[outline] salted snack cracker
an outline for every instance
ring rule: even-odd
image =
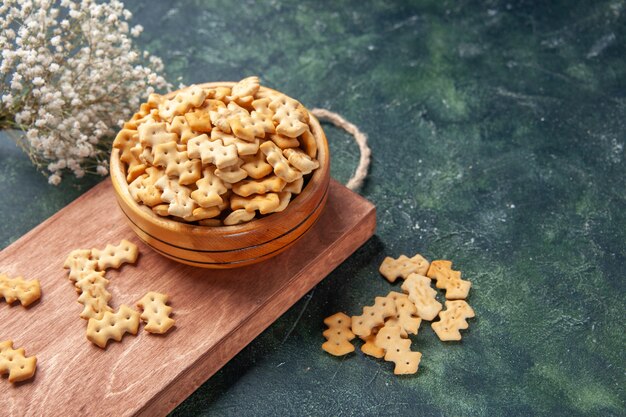
[[[191,190],[187,187],[181,185],[176,181],[170,180],[168,176],[164,176],[155,183],[156,187],[162,191],[161,197],[164,201],[169,203],[168,214],[182,218],[187,217],[192,215],[193,211],[197,206],[195,202],[191,197]]]
[[[278,134],[271,134],[269,137],[278,147],[284,150],[290,148],[297,148],[300,144],[297,138],[292,138]]]
[[[283,192],[288,192],[294,194],[299,194],[302,190],[304,182],[303,178],[300,178],[291,183],[287,183],[283,189]]]
[[[395,304],[394,300],[386,297],[376,297],[375,302],[373,306],[367,306],[363,308],[363,314],[359,316],[352,316],[352,331],[359,336],[369,336],[375,328],[384,324],[386,318],[390,317],[396,314]]]
[[[12,278],[5,274],[0,274],[0,298],[4,298],[7,303],[11,304],[18,300],[23,307],[27,307],[36,301],[41,297],[41,289],[39,281],[37,279],[29,281],[24,280],[22,277]]]
[[[272,165],[274,172],[277,176],[289,183],[294,181],[302,177],[302,172],[299,171],[290,166],[288,160],[283,155],[281,150],[272,142],[265,142],[260,147],[261,151],[266,155],[266,159],[269,164]]]
[[[340,312],[328,317],[324,319],[324,323],[328,328],[323,332],[323,336],[328,340],[322,344],[322,349],[334,356],[342,356],[354,351],[354,346],[349,342],[355,338],[355,334],[351,330],[351,318],[345,314]]]
[[[111,268],[118,268],[125,263],[134,263],[138,256],[138,250],[136,245],[124,238],[118,245],[113,245],[109,244],[102,250],[96,248],[91,250],[91,259],[98,261],[98,270],[103,270]]]
[[[282,94],[270,102],[269,107],[274,113],[273,120],[278,123],[276,127],[276,132],[280,134],[293,138],[296,138],[309,129],[308,123],[308,113],[301,104],[297,101]]]
[[[452,300],[459,299],[463,299],[467,298],[472,282],[461,279],[461,272],[452,269],[452,262],[445,260],[436,260],[431,263],[426,275],[430,278],[435,279],[437,288],[446,290],[446,299]]]
[[[432,321],[442,309],[442,305],[436,299],[436,290],[432,288],[430,279],[424,276],[414,273],[409,275],[403,283],[401,287],[404,292],[408,293],[408,297],[415,305],[418,316],[425,320]]]
[[[149,292],[137,302],[137,306],[141,311],[140,319],[147,324],[145,324],[144,328],[147,332],[155,334],[165,334],[170,328],[174,326],[175,322],[170,316],[172,312],[172,307],[168,306],[168,295],[156,292]]]
[[[201,172],[202,164],[200,160],[196,159],[191,159],[187,151],[180,151],[176,142],[170,142],[158,145],[154,147],[154,165],[164,167],[166,175],[178,178],[178,183],[182,185],[188,185],[194,183],[201,178]]]
[[[210,120],[209,109],[207,108],[202,108],[196,110],[192,112],[187,113],[184,115],[190,128],[193,132],[202,133],[210,133],[212,129],[212,125]],[[183,139],[181,136],[181,141]]]
[[[198,207],[193,210],[191,215],[184,217],[184,220],[191,222],[208,219],[220,215],[221,211],[217,205],[212,207]]]
[[[188,143],[188,157],[201,159],[203,165],[213,164],[216,168],[224,168],[236,164],[238,160],[238,155],[236,146],[231,144],[231,145],[224,146],[222,140],[211,141],[206,134],[204,134],[192,139]]]
[[[224,225],[228,226],[235,225],[247,222],[253,219],[256,215],[256,211],[248,211],[245,209],[238,209],[231,212],[224,220]]]
[[[312,133],[308,130],[305,130],[299,138],[299,143],[300,141],[301,146],[308,156],[312,158],[315,158],[317,154],[317,144],[315,139]]]
[[[259,151],[260,141],[257,137],[249,141],[243,140],[235,136],[223,132],[218,129],[214,129],[211,133],[211,141],[221,140],[225,146],[234,145],[237,149],[237,154],[241,157],[247,155],[254,155]]]
[[[95,287],[103,287],[105,290],[109,283],[109,280],[104,277],[105,271],[92,271],[87,274],[74,282],[75,290],[80,294],[91,289]]]
[[[376,345],[375,340],[378,329],[376,329],[376,333],[373,333],[368,336],[360,336],[360,339],[364,342],[361,347],[361,351],[365,354],[379,359],[384,357],[385,353],[385,349],[382,348]]]
[[[319,162],[311,158],[307,154],[300,150],[295,148],[288,148],[283,150],[283,154],[287,159],[290,164],[301,172],[305,175],[310,173],[319,167]]]
[[[159,104],[158,109],[159,115],[166,120],[172,120],[174,116],[186,114],[185,113],[191,108],[199,107],[204,101],[208,93],[202,88],[200,86],[192,85],[186,89],[179,91],[172,99],[166,100]]]
[[[242,169],[243,161],[242,159],[238,159],[237,163],[233,165],[229,166],[225,168],[217,168],[215,171],[215,175],[221,179],[224,183],[227,188],[232,188],[232,184],[236,184],[246,178],[247,172]]]
[[[270,176],[259,180],[244,180],[233,185],[232,190],[235,194],[245,197],[247,197],[253,194],[265,194],[269,192],[280,192],[286,184],[284,180],[276,176]]]
[[[194,85],[167,96],[151,94],[118,134],[114,142],[119,152],[130,195],[139,204],[149,207],[156,215],[183,222],[194,223],[201,226],[216,225],[234,225],[273,213],[284,211],[302,190],[313,170],[318,169],[316,137],[311,133],[310,114],[299,102],[277,91],[261,88],[258,77],[251,76],[229,87],[205,87]],[[230,198],[224,199],[223,189],[234,190],[234,194],[253,200],[245,204],[235,197],[236,205],[231,204]],[[215,215],[214,206],[221,210]]]
[[[147,147],[153,148],[154,146],[178,140],[177,134],[175,133],[168,132],[166,122],[147,123],[140,125],[137,129],[139,136],[140,143],[144,148]]]
[[[244,162],[241,167],[246,173],[246,175],[253,179],[260,179],[267,176],[273,172],[273,166],[266,162],[265,156],[262,151],[259,150],[255,155],[251,155],[243,156],[242,158]]]
[[[396,315],[391,317],[386,320],[385,324],[395,324],[400,326],[404,336],[411,334],[417,335],[421,322],[421,318],[418,316],[416,307],[406,294],[391,291],[386,297],[394,300],[396,309]]]
[[[475,317],[474,311],[465,300],[448,300],[445,302],[446,310],[440,312],[439,314],[440,320],[431,324],[431,326],[441,341],[456,341],[461,340],[462,337],[460,331],[462,329],[467,329],[468,327],[467,319]]]
[[[211,167],[203,169],[203,177],[195,183],[198,189],[191,193],[191,197],[200,207],[211,207],[219,205],[223,202],[221,195],[225,194],[228,190],[220,178],[215,175],[215,168]]]
[[[256,209],[261,214],[271,213],[279,207],[280,203],[280,199],[276,193],[268,193],[263,195],[253,195],[248,197],[244,197],[237,195],[233,195],[230,200],[230,205],[232,210],[244,209],[253,213]]]
[[[413,374],[417,372],[422,354],[419,352],[415,352],[410,350],[411,342],[409,339],[402,338],[401,334],[402,328],[397,325],[386,325],[381,328],[376,336],[375,341],[377,346],[385,350],[384,360],[394,362],[395,366],[394,371],[395,375]]]
[[[286,209],[291,199],[292,194],[289,192],[278,192],[279,203],[278,207],[275,208],[273,212],[280,212]]]
[[[0,375],[9,374],[8,379],[11,383],[24,381],[33,377],[36,371],[37,358],[34,356],[26,357],[24,348],[13,349],[13,340],[7,340],[0,343]]]
[[[112,339],[119,342],[125,333],[136,335],[138,330],[139,325],[140,313],[126,305],[122,304],[117,312],[105,312],[101,319],[91,318],[88,323],[86,335],[88,340],[101,348],[106,348],[107,342]]]
[[[412,258],[408,258],[407,256],[403,255],[396,259],[390,257],[386,257],[381,264],[379,271],[389,282],[393,283],[399,277],[405,279],[412,273],[416,273],[422,275],[426,275],[429,265],[428,261],[419,254],[415,254]]]
[[[108,305],[108,302],[111,298],[111,294],[103,286],[93,285],[84,289],[78,298],[78,302],[83,305],[83,309],[80,315],[81,318],[86,320],[95,319],[101,319],[106,312],[110,312],[114,310]]]

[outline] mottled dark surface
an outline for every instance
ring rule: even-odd
[[[429,415],[438,416],[547,415],[626,416],[625,337],[626,189],[624,154],[626,103],[626,5],[625,1],[489,1],[483,2],[429,1],[273,2],[180,1],[127,2],[145,31],[138,42],[164,58],[169,77],[187,83],[236,79],[257,73],[266,85],[282,90],[311,107],[325,107],[341,113],[368,133],[374,157],[369,178],[361,193],[378,206],[378,234],[175,410],[172,415]],[[417,376],[395,377],[390,364],[355,353],[341,360],[321,352],[323,318],[340,310],[354,315],[375,297],[397,288],[379,277],[377,267],[385,256],[418,252],[432,258],[450,258],[474,284],[469,300],[477,313],[461,343],[439,343],[429,326],[423,325],[414,346],[424,354]],[[0,194],[3,208],[0,244],[6,246],[89,188],[94,179],[51,187],[3,136],[0,140]],[[333,157],[332,173],[345,182],[358,161],[357,148],[346,135],[327,127]]]

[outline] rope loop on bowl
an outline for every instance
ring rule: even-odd
[[[356,190],[361,187],[368,174],[368,170],[371,158],[371,150],[367,143],[367,136],[359,130],[357,126],[349,122],[337,113],[325,109],[315,108],[310,111],[318,119],[327,121],[344,130],[348,133],[353,136],[359,147],[360,155],[359,163],[354,173],[345,186],[352,190]]]

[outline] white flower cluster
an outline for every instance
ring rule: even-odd
[[[130,117],[133,109],[137,109],[143,98],[158,88],[162,89],[171,87],[158,73],[162,71],[163,65],[160,59],[133,48],[131,37],[137,37],[143,30],[142,26],[129,27],[128,20],[133,16],[119,0],[98,3],[94,0],[71,1],[67,0],[3,0],[0,9],[0,46],[2,53],[0,60],[0,128],[21,129],[24,133],[18,141],[37,166],[50,172],[49,183],[59,184],[63,170],[69,170],[77,177],[82,177],[86,172],[107,175],[110,146],[118,126]]]

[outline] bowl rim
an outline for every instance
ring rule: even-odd
[[[207,237],[218,237],[226,235],[233,236],[244,234],[254,231],[274,229],[276,216],[287,218],[295,218],[294,214],[298,213],[306,202],[313,196],[317,194],[320,188],[328,187],[330,164],[330,157],[327,139],[318,120],[305,108],[310,117],[309,124],[313,135],[316,141],[318,149],[317,159],[320,163],[320,167],[315,170],[302,190],[288,205],[286,209],[281,212],[268,214],[262,218],[236,225],[206,226],[190,224],[156,215],[148,206],[137,203],[130,194],[127,181],[122,169],[122,164],[119,158],[119,149],[112,148],[110,160],[110,175],[116,194],[124,200],[125,205],[156,227],[162,228],[173,232],[194,235],[200,234]],[[224,87],[232,87],[236,82],[210,82],[195,85],[205,88]],[[180,89],[163,96],[171,99]],[[281,94],[285,94],[264,86],[260,88]],[[326,194],[327,190],[323,190],[322,195]]]

